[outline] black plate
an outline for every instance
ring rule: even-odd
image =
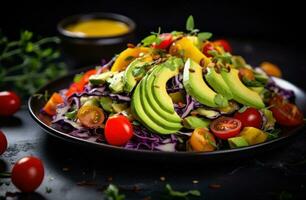
[[[258,153],[261,153],[286,143],[293,136],[303,132],[304,125],[297,127],[283,129],[280,137],[276,139],[268,141],[267,142],[242,148],[235,149],[221,150],[210,152],[204,152],[200,153],[192,152],[164,152],[141,150],[134,150],[126,149],[105,144],[97,143],[93,141],[77,138],[64,133],[51,127],[51,118],[41,114],[40,112],[45,102],[44,98],[39,98],[35,96],[30,97],[28,103],[28,107],[31,115],[36,122],[47,132],[52,135],[67,141],[84,145],[94,149],[96,152],[101,150],[107,154],[116,155],[122,157],[142,159],[152,159],[162,161],[180,161],[180,159],[184,159],[184,161],[217,161],[232,160],[249,157]],[[83,70],[79,70],[66,76],[54,81],[37,91],[37,94],[43,94],[46,90],[50,93],[54,92],[67,87],[72,81],[75,74],[81,71],[85,71],[84,68]],[[275,79],[278,85],[294,91],[296,96],[296,102],[305,114],[306,112],[306,95],[304,91],[285,80],[279,79]]]

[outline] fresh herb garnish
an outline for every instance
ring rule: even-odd
[[[159,26],[158,31],[159,32],[151,32],[151,35],[148,36],[141,41],[142,45],[145,46],[149,46],[153,44],[159,45],[161,42],[162,41],[160,37],[159,38],[161,30],[161,29]]]
[[[38,40],[35,40],[32,32],[26,31],[21,32],[19,40],[14,41],[10,41],[0,33],[0,90],[8,89],[16,91],[21,97],[25,98],[35,92],[39,88],[46,84],[48,82],[62,75],[66,72],[66,67],[65,63],[59,61],[60,53],[56,48],[60,41],[58,37],[52,37],[42,38]]]
[[[192,31],[194,30],[194,25],[195,27],[194,20],[194,19],[192,15],[191,15],[187,18],[186,25],[186,30],[191,32]]]
[[[104,193],[106,195],[107,199],[108,200],[123,200],[125,199],[125,195],[119,193],[119,189],[115,186],[116,185],[110,184],[107,188]]]
[[[208,32],[202,32],[197,34],[199,40],[202,42],[211,38],[212,37],[212,33]]]
[[[179,198],[188,199],[189,194],[190,195],[199,197],[200,195],[201,197],[201,194],[199,190],[191,190],[183,192],[179,191],[173,190],[170,184],[166,184],[165,188],[167,193],[167,195],[168,195],[173,198]]]

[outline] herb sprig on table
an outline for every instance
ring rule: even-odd
[[[59,37],[52,37],[40,38],[34,37],[33,33],[29,31],[22,31],[18,40],[10,41],[5,36],[0,33],[0,90],[13,90],[19,94],[20,96],[24,98],[34,93],[38,89],[50,81],[66,73],[66,63],[59,61],[60,55],[58,48],[60,41]]]

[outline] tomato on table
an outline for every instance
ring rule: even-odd
[[[168,33],[164,33],[160,35],[159,34],[159,38],[161,39],[161,41],[159,44],[155,44],[151,45],[154,47],[152,48],[161,49],[167,49],[165,48],[169,47],[173,40],[172,34]]]
[[[214,136],[205,128],[196,128],[193,132],[189,140],[189,144],[192,150],[194,151],[201,152],[201,151],[205,152],[210,151],[214,151],[216,148],[216,142]]]
[[[39,187],[43,180],[44,176],[44,168],[43,164],[41,160],[35,157],[31,156],[27,157],[25,157],[17,161],[12,170],[12,174],[11,177],[13,183],[17,188],[23,192],[32,192],[36,190]]]
[[[295,126],[300,125],[304,123],[304,117],[302,111],[294,104],[290,103],[282,97],[278,95],[275,95],[275,96],[271,98],[269,102],[270,106],[273,106],[269,109],[272,111],[273,115],[276,120],[277,123],[284,126]]]
[[[220,138],[221,139],[227,139],[235,136],[239,134],[241,129],[242,125],[241,121],[237,119],[229,117],[225,117],[223,116],[214,120],[210,125],[210,129],[216,137]]]
[[[245,127],[254,127],[260,129],[262,124],[262,117],[260,113],[257,109],[249,107],[250,108],[248,108],[242,112],[237,111],[234,116],[234,118],[240,120],[242,124],[242,128]]]
[[[116,116],[109,117],[106,123],[104,132],[106,140],[109,144],[117,146],[121,146],[125,144],[132,138],[133,134],[133,129],[132,125],[128,119],[128,118],[122,115],[114,115]]]
[[[3,91],[1,92],[0,93],[0,116],[10,116],[17,112],[20,108],[21,104],[21,101],[18,95],[15,93],[11,91]]]
[[[6,137],[2,131],[0,129],[0,155],[1,155],[6,151],[7,147],[7,141]]]
[[[205,43],[202,49],[202,53],[206,56],[208,57],[212,57],[212,55],[208,52],[211,51],[215,50],[214,45],[212,43],[208,42],[206,43]]]
[[[227,40],[223,39],[218,39],[220,40],[216,40],[213,42],[214,44],[215,45],[223,47],[224,51],[232,53],[230,52],[232,52],[232,48],[230,44]]]
[[[55,92],[55,94],[54,92],[48,101],[43,108],[43,112],[44,110],[47,114],[51,115],[55,115],[56,113],[56,109],[57,105],[62,103],[64,102],[63,99],[60,94]]]
[[[101,127],[102,124],[105,118],[105,116],[102,109],[97,106],[93,105],[83,105],[79,110],[77,114],[77,117],[83,126],[90,128],[96,128]]]

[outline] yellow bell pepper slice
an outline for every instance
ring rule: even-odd
[[[268,137],[268,134],[259,129],[252,127],[244,127],[242,131],[240,132],[239,136],[243,137],[248,143],[250,145],[252,145],[262,143],[266,141]]]
[[[134,59],[146,54],[149,53],[150,49],[146,47],[136,47],[132,48],[128,48],[121,52],[115,61],[111,69],[112,72],[117,72],[125,70],[127,67]]]
[[[184,37],[174,42],[173,45],[174,48],[177,48],[178,51],[182,51],[185,58],[189,58],[196,62],[200,64],[201,60],[204,60],[204,67],[205,67],[211,62],[210,58],[206,57],[193,43],[192,41],[185,37]]]

